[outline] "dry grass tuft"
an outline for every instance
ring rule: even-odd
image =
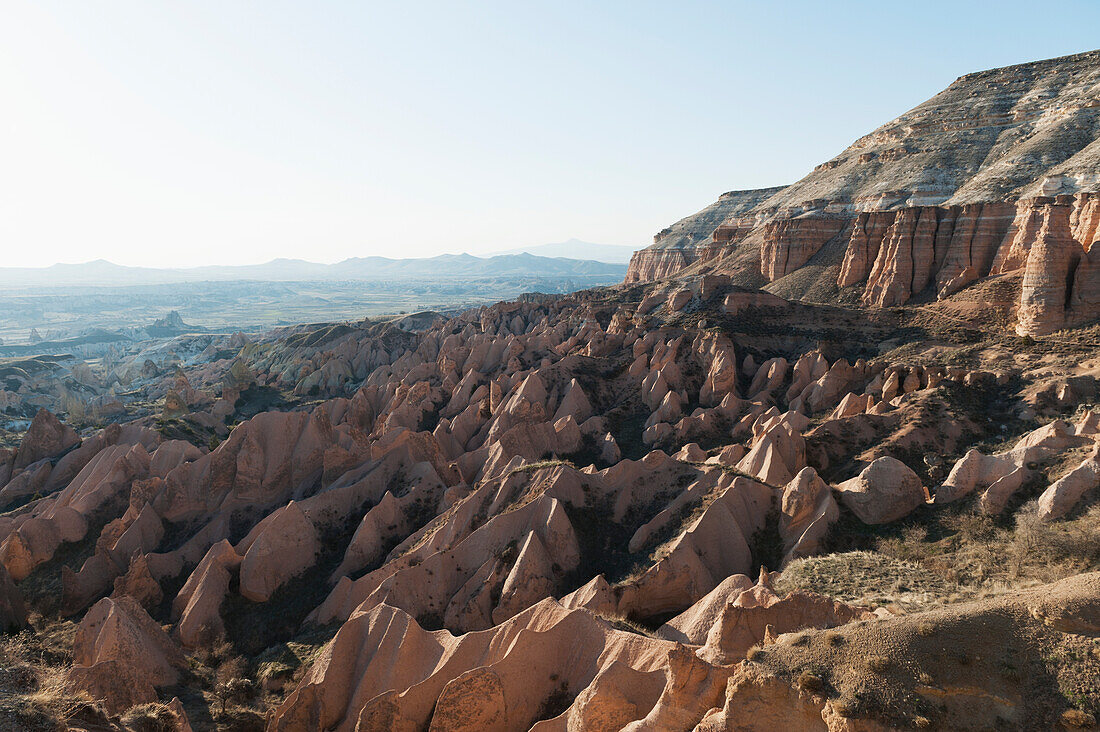
[[[872,672],[880,674],[886,672],[890,666],[890,659],[885,656],[877,655],[870,655],[865,660],[865,665]]]
[[[134,732],[174,732],[178,727],[178,721],[176,715],[163,703],[151,703],[137,706],[130,709],[122,716],[122,722],[126,727]]]
[[[0,636],[0,693],[4,706],[13,711],[27,729],[70,728],[69,722],[77,717],[91,719],[106,719],[106,714],[86,692],[72,690],[67,683],[68,668],[71,664],[71,623],[60,622],[43,626],[38,633],[28,630],[12,635]]]
[[[1096,726],[1096,719],[1093,715],[1079,709],[1069,709],[1061,714],[1061,722],[1065,727],[1072,728],[1087,729]]]
[[[846,696],[843,696],[836,699],[832,700],[831,705],[834,711],[841,717],[848,718],[855,716],[858,709],[858,704],[856,700]]]
[[[596,615],[606,621],[613,627],[618,630],[645,636],[652,638],[657,638],[656,634],[648,628],[630,619],[624,615],[614,614],[596,613]]]
[[[790,645],[795,646],[805,646],[809,641],[809,634],[804,632],[794,633],[790,638]]]
[[[800,688],[807,691],[818,692],[824,688],[824,681],[820,676],[808,671],[804,671],[798,676],[797,683]]]

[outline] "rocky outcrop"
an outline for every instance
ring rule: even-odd
[[[853,286],[866,279],[861,297],[864,304],[884,307],[904,304],[931,286],[938,298],[948,297],[969,284],[994,272],[994,257],[1004,246],[1005,237],[1015,237],[1015,230],[1011,229],[1013,205],[991,203],[949,207],[921,206],[889,211],[864,212],[858,215],[854,223],[837,283],[839,287]]]
[[[236,549],[244,556],[240,568],[240,593],[246,598],[255,602],[266,602],[279,587],[312,567],[321,549],[316,529],[297,503],[291,501],[287,506],[274,512],[257,526]]]
[[[668,654],[675,644],[615,630],[587,610],[568,610],[547,599],[490,631],[455,637],[446,632],[427,632],[402,611],[382,604],[347,621],[293,693],[275,712],[268,728],[276,732],[284,730],[345,728],[376,729],[529,729],[549,697],[564,689],[574,700],[564,712],[581,727],[600,718],[618,720],[622,725],[643,715],[655,705],[665,683]],[[578,695],[579,691],[598,683],[602,694]]]
[[[842,288],[856,284],[867,278],[876,262],[883,242],[897,215],[896,211],[859,212],[852,225],[852,230],[838,280],[838,286]]]
[[[1063,517],[1087,494],[1100,487],[1100,446],[1097,446],[1086,459],[1047,488],[1039,498],[1039,517],[1044,520],[1051,520]]]
[[[220,608],[228,592],[233,575],[239,569],[242,559],[227,540],[222,540],[210,548],[183,586],[172,604],[172,615],[177,624],[175,634],[185,647],[195,647],[205,643],[209,643],[222,636],[224,629]]]
[[[874,615],[865,609],[853,607],[817,594],[801,592],[781,596],[772,589],[765,577],[756,586],[727,601],[716,621],[711,627],[702,648],[698,652],[699,657],[717,665],[728,665],[744,659],[751,646],[764,644],[767,634],[787,633],[808,628],[826,628],[839,626],[857,620],[871,619]]]
[[[187,669],[187,660],[159,625],[133,599],[124,597],[117,600],[103,599],[88,612],[78,628],[73,647],[73,667],[67,680],[72,689],[89,692],[94,698],[103,700],[113,712],[123,711],[136,704],[157,701],[156,687],[170,686],[178,681],[181,670]]]
[[[1094,89],[1100,74],[1100,51],[965,75],[935,97],[867,135],[799,181],[761,198],[745,197],[737,207],[716,204],[660,233],[652,247],[636,253],[626,283],[705,273],[716,268],[734,274],[734,285],[759,286],[760,281],[741,264],[758,247],[759,273],[771,283],[801,270],[827,242],[847,229],[848,246],[838,273],[826,260],[812,271],[811,278],[835,277],[840,289],[862,285],[861,302],[880,307],[904,305],[925,291],[941,300],[988,276],[1024,271],[1017,333],[1038,336],[1090,321],[1100,315],[1100,253],[1093,251],[1100,219],[1100,178],[1094,170],[1098,112]],[[815,287],[803,280],[790,286],[797,292],[829,293],[827,281]],[[723,210],[726,219],[714,224]]]
[[[884,306],[903,304],[928,284],[935,260],[935,243],[937,223],[937,210],[930,207],[900,209],[885,235],[869,275],[863,298],[864,302]]]
[[[726,192],[712,205],[671,225],[654,236],[654,246],[633,253],[625,280],[627,284],[653,281],[674,276],[697,261],[707,261],[721,254],[723,248],[711,246],[715,230],[728,219],[739,216],[781,190],[782,187]],[[722,244],[727,243],[731,238],[728,233],[722,237]]]
[[[637,251],[632,255],[624,283],[629,284],[643,282],[650,282],[673,277],[699,260],[708,261],[718,251],[712,248],[694,246],[681,248],[670,247],[657,249],[648,248]]]
[[[81,439],[71,427],[62,423],[48,410],[40,409],[36,414],[14,457],[14,469],[19,470],[45,458],[54,457],[79,444]]]
[[[1024,258],[1025,264],[1016,332],[1021,335],[1041,336],[1100,316],[1100,251],[1088,237],[1095,236],[1096,201],[1100,196],[1078,195],[1070,201],[1066,196],[1050,202],[1036,201],[1025,208],[1029,229],[1035,233],[1032,241],[1026,241],[1028,229],[1022,228],[1005,255],[1006,265]],[[1071,226],[1071,219],[1075,219],[1078,226]]]
[[[838,218],[827,218],[815,216],[808,216],[794,219],[779,219],[765,223],[762,228],[762,240],[760,252],[760,273],[770,281],[778,279],[794,271],[804,265],[827,242],[839,233],[845,227],[845,220]]]
[[[780,534],[783,540],[784,566],[794,559],[815,554],[828,529],[839,517],[839,510],[829,487],[811,467],[805,467],[784,487],[780,502]]]

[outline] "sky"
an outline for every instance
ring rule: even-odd
[[[0,0],[0,266],[39,266],[104,258],[119,264],[168,267],[257,263],[283,256],[330,263],[354,256],[416,257],[459,252],[479,253],[573,239],[642,248],[659,229],[711,203],[723,191],[792,183],[861,136],[938,92],[963,73],[1100,47],[1100,2],[1068,0],[1054,12],[1038,12],[1034,2],[925,2],[917,5],[877,2],[574,2],[336,1]]]

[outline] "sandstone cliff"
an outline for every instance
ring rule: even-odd
[[[636,252],[632,258],[626,278],[627,283],[650,281],[670,276],[701,259],[706,259],[712,242],[712,234],[720,224],[755,208],[770,197],[784,189],[782,187],[725,192],[716,202],[698,212],[675,223],[655,235],[653,244],[650,248]]]
[[[1042,335],[1098,317],[1096,254],[1090,250],[1097,237],[1100,182],[1100,51],[967,74],[936,96],[862,138],[799,181],[762,198],[761,191],[748,191],[723,206],[721,201],[659,233],[653,246],[634,254],[626,280],[627,284],[715,270],[733,275],[736,284],[759,285],[743,263],[756,261],[761,280],[774,283],[812,263],[821,265],[803,275],[794,291],[780,282],[773,289],[787,297],[803,295],[814,278],[842,289],[859,286],[858,299],[868,306],[898,306],[920,297],[944,299],[984,277],[1023,272],[1016,330],[1021,334]],[[831,258],[815,257],[822,250],[838,253]]]

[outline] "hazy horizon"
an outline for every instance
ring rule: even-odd
[[[625,251],[635,251],[629,247],[588,242],[573,238],[562,242],[552,242],[504,250],[480,252],[441,252],[403,257],[398,254],[383,254],[353,255],[330,261],[300,257],[280,256],[228,264],[215,262],[181,265],[161,265],[123,264],[104,257],[99,257],[78,261],[54,262],[47,264],[15,265],[0,263],[0,271],[18,269],[38,270],[59,267],[77,267],[100,264],[107,264],[123,268],[144,269],[183,270],[256,267],[281,262],[299,262],[312,265],[331,266],[358,259],[380,258],[395,260],[422,260],[450,256],[472,256],[480,259],[527,254],[538,257],[574,259],[610,264],[627,264],[595,255],[586,257],[567,257],[563,255],[541,254],[529,250],[572,244],[591,245],[605,249],[621,249]]]
[[[330,264],[354,257],[420,258],[465,251],[477,256],[572,238],[638,249],[663,227],[707,205],[724,191],[792,183],[875,127],[922,102],[965,73],[1093,49],[1100,6],[1070,1],[1059,14],[1035,14],[1033,4],[1010,2],[996,6],[931,3],[921,13],[944,20],[931,33],[898,33],[912,18],[912,9],[868,3],[788,3],[783,7],[695,1],[666,7],[625,3],[461,6],[436,1],[409,5],[337,2],[318,7],[281,3],[154,5],[125,0],[104,4],[1,0],[6,22],[0,28],[0,90],[7,102],[0,142],[0,236],[8,268],[106,260],[124,266],[173,267],[261,264],[281,257]]]

